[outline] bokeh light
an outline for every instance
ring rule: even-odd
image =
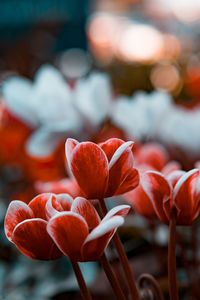
[[[120,55],[123,60],[132,62],[136,61],[141,62],[153,62],[158,60],[161,58],[163,46],[163,38],[160,32],[151,26],[135,24],[126,25],[121,32],[120,36],[118,40],[118,46],[117,44],[118,50]]]
[[[153,68],[151,74],[151,81],[154,87],[158,89],[163,89],[169,92],[173,92],[178,91],[176,90],[180,88],[181,80],[180,75],[178,70],[177,67],[167,62],[162,62],[164,63],[160,63]]]

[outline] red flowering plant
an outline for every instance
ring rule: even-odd
[[[200,204],[200,169],[194,169],[187,172],[180,170],[176,170],[165,176],[161,173],[156,171],[146,171],[141,177],[141,184],[145,193],[150,200],[155,211],[160,220],[165,224],[169,225],[170,235],[169,233],[168,254],[168,275],[169,285],[170,299],[178,299],[178,290],[176,280],[176,225],[188,226],[192,225],[193,221],[199,216]]]
[[[78,196],[74,201],[71,196],[67,194],[62,194],[56,195],[48,193],[44,193],[34,198],[28,205],[21,201],[15,200],[9,205],[5,219],[5,232],[8,239],[14,243],[21,252],[29,257],[36,259],[49,260],[58,258],[62,255],[58,248],[73,261],[87,261],[98,260],[118,227],[123,224],[124,218],[131,207],[127,205],[123,205],[113,208],[101,221],[97,212],[90,202],[83,198]]]
[[[139,147],[135,154],[135,158],[137,167],[141,177],[147,171],[158,171],[166,176],[176,170],[179,170],[181,167],[179,163],[175,161],[169,161],[168,154],[164,147],[158,144],[154,143],[149,143]],[[134,189],[129,192],[124,194],[125,200],[132,205],[135,211],[139,214],[149,219],[156,219],[157,215],[151,200],[148,195],[145,191],[140,181],[140,184]]]
[[[101,199],[105,197],[110,197],[114,195],[120,195],[133,189],[139,184],[139,175],[137,170],[134,166],[134,162],[132,150],[133,142],[125,142],[116,138],[112,138],[98,145],[91,142],[84,142],[80,143],[73,139],[67,139],[66,144],[66,154],[69,167],[78,184],[88,199]]]
[[[5,233],[8,239],[15,244],[20,251],[27,256],[34,259],[49,260],[57,259],[62,256],[62,254],[57,247],[52,239],[49,235],[47,229],[46,204],[51,194],[46,193],[38,196],[33,199],[28,205],[21,201],[15,200],[11,202],[8,208],[5,219]]]
[[[91,203],[84,198],[78,197],[74,200],[68,196],[68,199],[63,201],[62,195],[57,196],[53,195],[48,201],[46,207],[48,215],[50,219],[48,223],[47,230],[50,235],[60,250],[69,257],[71,261],[96,261],[101,257],[105,249],[116,230],[118,226],[123,225],[124,219],[131,207],[127,205],[123,205],[117,206],[109,211],[107,215],[101,220],[97,212]]]
[[[78,197],[74,200],[69,194],[61,194],[57,195],[48,193],[44,193],[34,198],[28,205],[21,201],[16,200],[11,202],[5,218],[5,232],[8,239],[15,244],[20,251],[27,256],[34,259],[49,260],[60,258],[62,253],[68,256],[74,269],[84,299],[92,299],[86,286],[79,267],[77,261],[95,261],[100,259],[105,269],[105,271],[118,298],[125,300],[123,293],[111,268],[104,253],[104,251],[115,232],[118,227],[123,224],[125,218],[131,206],[125,205],[117,206],[109,211],[107,215],[101,220],[96,210],[90,202],[84,198]]]
[[[134,166],[134,161],[132,149],[133,143],[132,141],[126,142],[116,138],[112,138],[98,145],[92,142],[84,142],[80,143],[73,139],[67,139],[66,144],[66,154],[69,168],[81,190],[82,195],[89,200],[97,199],[100,200],[100,205],[104,216],[108,213],[107,208],[103,197],[111,197],[115,195],[120,195],[133,189],[139,184],[139,175],[138,171]],[[139,299],[139,296],[128,260],[117,233],[114,236],[114,242],[122,264],[127,280],[132,298],[133,299]],[[54,229],[58,226],[57,221],[57,216],[55,216],[55,221],[52,220],[52,224],[55,223]],[[53,234],[57,234],[55,230]],[[52,236],[53,231],[51,233]]]
[[[147,196],[150,200],[159,219],[165,224],[169,224],[171,210],[174,207],[176,211],[176,225],[191,225],[195,218],[199,215],[200,201],[200,172],[198,169],[194,169],[187,172],[181,170],[177,170],[171,173],[167,176],[155,171],[149,171],[145,172],[141,178],[141,184]]]
[[[73,197],[84,196],[88,199],[100,199],[103,197],[109,197],[114,195],[118,195],[133,189],[138,185],[139,179],[139,175],[137,169],[134,168],[133,163],[134,163],[132,151],[133,142],[126,143],[119,139],[115,138],[108,140],[104,143],[98,145],[91,142],[78,143],[76,140],[68,139],[66,145],[66,153],[69,165],[70,168],[75,178],[66,178],[56,181],[43,182],[39,181],[35,183],[36,190],[40,193],[46,192],[59,193],[68,193]],[[78,148],[74,149],[76,145]]]
[[[101,209],[104,215],[105,216],[108,211],[103,197],[111,197],[115,195],[123,194],[135,188],[139,183],[139,175],[138,171],[134,166],[134,161],[132,149],[134,143],[132,141],[126,142],[116,138],[112,138],[98,145],[92,142],[79,142],[73,139],[67,139],[66,144],[66,155],[69,169],[83,192],[85,196],[88,200],[98,199],[100,204]],[[113,238],[114,243],[120,259],[127,281],[132,299],[139,300],[139,295],[132,272],[127,257],[117,233],[116,233]]]
[[[132,205],[135,211],[142,216],[152,220],[157,218],[157,214],[155,210],[152,202],[151,199],[148,194],[145,190],[141,181],[140,180],[140,184],[133,190],[123,195],[125,199],[128,203]],[[170,161],[161,171],[164,176],[168,176],[169,175],[175,171],[178,171],[180,168],[180,164],[175,161]],[[144,173],[148,171],[157,171],[153,166],[147,165],[144,164],[140,166],[139,165],[138,169],[141,178]]]

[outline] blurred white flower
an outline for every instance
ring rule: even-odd
[[[31,101],[33,102],[38,113],[39,119],[42,124],[53,122],[56,123],[68,119],[72,120],[76,119],[78,126],[79,122],[79,119],[75,109],[73,106],[72,92],[68,84],[63,77],[59,71],[53,67],[49,65],[45,65],[40,68],[36,74],[34,83],[33,87],[33,91],[31,95]]]
[[[158,128],[156,137],[164,144],[168,147],[176,149],[180,149],[184,151],[190,157],[199,158],[200,148],[200,134],[199,130],[200,126],[200,111],[199,107],[194,110],[190,110],[174,106],[173,106],[165,117],[160,124]]]
[[[120,96],[116,104],[112,114],[112,119],[115,124],[123,129],[130,138],[136,138],[140,140],[146,139],[150,137],[154,136],[156,130],[158,125],[166,111],[172,106],[172,102],[169,94],[163,91],[155,91],[149,94],[141,91],[133,95],[133,97]]]
[[[30,155],[37,156],[47,156],[53,151],[61,140],[66,137],[77,133],[80,131],[82,124],[78,113],[74,106],[72,92],[66,81],[58,70],[49,65],[44,65],[37,72],[33,83],[30,81],[22,77],[13,77],[4,82],[2,89],[2,93],[6,104],[10,111],[30,126],[36,128],[35,131],[28,141],[27,146],[27,151]]]
[[[2,93],[5,100],[5,103],[10,111],[29,126],[34,129],[34,133],[32,134],[27,142],[26,149],[28,154],[35,157],[45,157],[51,154],[62,140],[70,136],[80,139],[87,139],[101,124],[104,120],[108,117],[112,101],[112,92],[110,82],[108,76],[100,73],[95,73],[85,78],[78,80],[74,89],[71,89],[61,73],[55,68],[50,65],[45,65],[40,68],[36,74],[33,82],[25,78],[17,76],[12,77],[5,81],[2,87]]]
[[[112,103],[112,91],[110,81],[108,76],[104,74],[100,73],[93,73],[86,78],[81,79],[77,81],[74,92],[74,99],[77,109],[82,115],[89,124],[91,126],[96,127],[100,125],[109,115]]]
[[[30,96],[32,92],[32,82],[26,78],[17,76],[13,76],[8,79],[3,83],[1,91],[7,108],[11,111],[11,113],[17,117],[28,125],[32,127],[36,127],[37,126],[39,122],[37,114],[35,110],[35,108],[34,104],[30,100]]]

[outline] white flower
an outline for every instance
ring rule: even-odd
[[[200,109],[190,110],[174,106],[173,106],[169,112],[165,117],[160,124],[157,131],[157,138],[163,143],[167,146],[176,149],[181,149],[186,152],[188,156],[199,158],[200,148],[200,134],[199,130],[200,126]]]
[[[37,129],[29,139],[27,145],[27,151],[30,155],[37,156],[46,156],[52,153],[62,139],[67,137],[70,135],[75,135],[80,131],[82,124],[79,114],[75,108],[73,102],[73,93],[59,71],[50,65],[43,65],[36,74],[34,82],[32,82],[22,77],[13,77],[9,79],[3,84],[2,91],[5,102],[11,112],[22,120],[28,125]]]
[[[73,106],[72,93],[70,88],[65,80],[59,71],[53,67],[49,65],[44,65],[46,66],[41,67],[36,74],[33,87],[33,90],[31,94],[31,99],[35,106],[36,111],[37,110],[40,122],[43,124],[51,122],[59,122],[60,120],[71,119],[77,118],[77,122],[78,120],[78,116]]]
[[[120,96],[116,103],[115,108],[112,114],[112,119],[115,124],[123,129],[130,138],[136,138],[140,140],[150,138],[148,137],[154,136],[157,126],[162,118],[162,117],[171,106],[172,104],[170,96],[166,92],[162,91],[155,91],[149,94],[140,91],[133,95],[133,97]]]
[[[110,83],[109,78],[107,75],[100,73],[92,73],[89,77],[78,80],[78,81],[75,87],[74,94],[74,98],[75,104],[78,110],[91,126],[98,127],[108,116],[111,108],[112,102],[112,92]]]
[[[32,127],[34,127],[38,126],[39,121],[37,113],[35,110],[35,108],[34,104],[30,100],[30,96],[32,92],[32,82],[29,80],[23,77],[14,76],[6,80],[2,86],[2,91],[1,91],[6,105],[11,112],[21,120],[27,124]]]

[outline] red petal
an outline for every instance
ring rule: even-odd
[[[28,206],[32,209],[35,218],[40,218],[46,220],[47,220],[46,211],[46,204],[48,200],[52,194],[50,193],[44,193],[37,196],[30,202]]]
[[[173,172],[181,169],[181,166],[179,162],[175,161],[170,161],[170,162],[166,164],[164,168],[162,169],[162,173],[166,176],[168,176]]]
[[[150,199],[146,193],[144,191],[141,184],[137,187],[137,188],[123,195],[127,202],[131,204],[136,212],[142,216],[143,216],[149,219],[153,219],[157,218],[157,215],[152,204]]]
[[[122,155],[126,153],[126,152],[130,153],[131,152],[132,154],[132,147],[134,143],[133,141],[130,141],[123,143],[115,152],[112,157],[109,163],[109,169],[111,169],[116,162],[118,162],[119,159],[121,159]]]
[[[121,184],[115,193],[115,195],[120,195],[125,193],[134,189],[138,186],[139,182],[140,179],[138,170],[134,168],[133,168],[130,173]]]
[[[168,154],[165,149],[165,148],[158,144],[154,143],[149,143],[141,147],[135,155],[135,158],[137,162],[137,164],[147,164],[151,165],[156,169],[160,171],[167,163],[168,159]]]
[[[110,210],[102,220],[102,222],[103,222],[109,219],[114,216],[118,216],[116,215],[123,217],[124,219],[127,215],[130,209],[130,206],[128,205],[119,205],[115,207]]]
[[[12,201],[9,206],[5,217],[5,225],[4,223],[5,229],[5,233],[7,237],[11,242],[12,240],[13,230],[18,224],[27,219],[30,219],[34,217],[32,210],[28,207],[28,205],[21,201],[15,200],[16,201]]]
[[[123,144],[124,144],[124,141],[120,139],[116,138],[112,138],[108,140],[103,143],[100,143],[99,145],[105,153],[107,157],[108,161],[109,163],[111,159],[117,149]]]
[[[163,223],[168,224],[168,219],[165,212],[164,208],[165,206],[165,202],[168,202],[171,196],[171,188],[168,182],[162,174],[158,172],[154,171],[147,171],[142,175],[141,179],[141,183],[144,190],[150,199],[157,214],[160,219]]]
[[[173,196],[173,201],[178,211],[177,214],[177,224],[182,225],[190,225],[198,213],[196,210],[199,206],[200,196],[200,171],[197,169],[193,169],[182,176],[177,183],[174,189]]]
[[[73,204],[73,198],[68,194],[63,194],[65,193],[57,195],[56,196],[57,204],[58,202],[61,206],[61,210],[59,211],[69,211],[71,208],[72,202]]]
[[[36,190],[40,193],[50,192],[56,194],[65,193],[70,195],[74,198],[78,197],[79,196],[83,196],[83,193],[77,183],[74,179],[75,178],[67,178],[56,181],[42,182],[36,182],[35,186]]]
[[[108,244],[115,232],[118,227],[124,223],[124,219],[120,216],[115,216],[104,222],[101,222],[88,236],[84,243],[83,247],[82,248],[82,253],[83,261],[94,261],[99,259],[103,253]]]
[[[187,172],[181,170],[177,170],[172,172],[166,177],[168,181],[171,185],[173,188],[174,188],[179,179]]]
[[[48,232],[60,250],[66,255],[73,261],[80,261],[81,257],[80,250],[88,234],[88,227],[86,221],[79,215],[73,212],[62,212],[54,216],[49,222],[47,228]]]
[[[71,196],[67,194],[61,194],[57,195],[51,194],[51,195],[48,200],[46,204],[46,215],[48,219],[49,219],[59,212],[66,211],[70,211],[73,200]]]
[[[70,138],[69,137],[66,141],[65,146],[65,152],[68,164],[68,165],[70,168],[71,156],[74,149],[79,143],[77,140]]]
[[[87,196],[87,197],[91,199],[100,198],[104,197],[105,191],[107,187],[108,177],[108,162],[105,154],[99,146],[93,143],[89,142],[84,142],[86,143],[81,143],[77,146],[75,148],[72,154],[71,165],[71,170],[80,187],[84,192]]]
[[[47,226],[47,222],[41,219],[34,219],[26,220],[17,225],[14,230],[13,235],[13,241],[20,251],[27,256],[34,259],[47,260],[51,260],[55,259],[60,258],[62,254],[56,246],[51,238],[47,232],[46,228]]]
[[[109,183],[106,195],[107,197],[112,196],[114,195],[117,190],[119,186],[131,172],[133,167],[133,163],[134,161],[132,152],[131,147],[132,149],[133,142],[126,142],[119,147],[114,154],[109,164]]]
[[[56,196],[52,194],[51,195],[48,200],[46,204],[46,215],[48,219],[49,219],[59,212],[59,211],[63,211],[61,205],[58,203],[57,202]]]
[[[86,221],[90,230],[96,227],[100,222],[101,221],[99,216],[96,210],[90,202],[84,198],[80,197],[77,197],[73,202],[70,210],[82,216]]]

